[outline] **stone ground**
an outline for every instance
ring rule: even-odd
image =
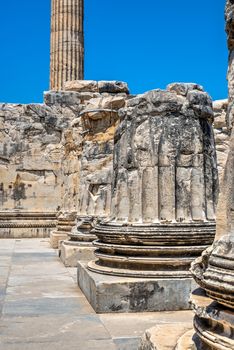
[[[160,333],[165,331],[165,337],[170,339],[170,334],[167,330],[172,326],[179,329],[192,327],[192,311],[127,314],[105,314],[97,315],[89,304],[76,283],[76,268],[66,269],[59,259],[55,250],[51,249],[47,239],[31,239],[13,240],[1,239],[0,244],[0,350],[89,350],[113,349],[118,350],[136,350],[145,330],[156,325],[159,327]]]

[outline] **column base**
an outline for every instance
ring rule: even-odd
[[[197,348],[192,346],[196,345],[192,341],[192,336],[194,333],[193,329],[188,331],[188,326],[182,323],[174,324],[158,325],[147,330],[145,332],[142,338],[141,337],[141,342],[138,350],[154,350],[158,349],[163,350],[167,349],[184,350],[196,350]],[[177,343],[178,338],[179,338],[179,342]]]
[[[191,296],[191,305],[195,313],[194,322],[194,330],[197,334],[192,338],[196,340],[195,343],[198,344],[197,349],[202,350],[229,350],[234,349],[234,313],[232,308],[229,308],[224,305],[218,303],[208,296],[202,288],[197,288],[199,289],[194,290]],[[183,349],[182,347],[177,349]]]
[[[95,247],[93,247],[92,243],[87,242],[83,242],[71,241],[66,240],[61,243],[59,254],[60,258],[66,267],[77,267],[78,260],[79,261],[87,261],[87,262],[94,259],[95,257],[94,253]]]
[[[68,237],[67,233],[63,233],[55,231],[52,231],[50,234],[50,244],[52,248],[57,249],[59,248],[59,241],[64,240],[66,240]]]
[[[207,350],[207,349],[200,341],[193,328],[182,335],[179,339],[176,345],[175,350]]]
[[[190,309],[189,300],[189,296],[192,290],[197,287],[196,283],[190,278],[134,278],[104,275],[90,271],[85,262],[79,261],[77,266],[78,284],[89,302],[97,313],[107,313],[142,312],[167,311],[187,310]]]

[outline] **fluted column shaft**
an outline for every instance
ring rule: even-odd
[[[74,80],[82,80],[84,77],[84,34],[83,30],[84,8],[84,0],[52,0],[51,5],[51,41],[50,64],[50,90],[62,90],[64,82]]]

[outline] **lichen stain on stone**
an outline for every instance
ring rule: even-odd
[[[22,199],[26,199],[26,192],[25,185],[21,180],[21,178],[19,174],[17,174],[15,182],[13,184],[13,190],[12,199],[14,199],[16,201],[20,201]]]
[[[141,310],[145,310],[147,309],[147,305],[150,299],[157,293],[163,293],[164,289],[164,288],[159,286],[158,283],[150,284],[151,283],[146,283],[144,284],[136,287],[136,286],[130,287],[130,296],[131,294],[130,301],[130,309],[141,311]]]

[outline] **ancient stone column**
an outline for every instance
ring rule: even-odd
[[[98,312],[125,311],[145,311],[185,309],[189,307],[188,302],[192,279],[189,270],[190,264],[208,246],[213,242],[215,231],[215,210],[217,198],[218,182],[217,166],[212,127],[213,116],[212,101],[199,85],[193,84],[171,84],[166,91],[154,90],[128,100],[125,108],[119,111],[120,123],[115,134],[112,189],[111,214],[107,220],[96,225],[95,232],[98,238],[94,243],[97,249],[95,253],[97,260],[88,263],[88,268],[80,263],[77,268],[80,288],[87,291],[87,281],[96,287],[96,300],[86,293],[89,300]],[[102,274],[99,279],[104,282],[110,297],[101,302],[103,296],[97,273]],[[110,279],[102,277],[110,274]],[[139,299],[139,293],[144,296]],[[113,304],[113,294],[115,299]]]
[[[222,198],[224,202],[221,214],[218,211],[217,224],[216,240],[213,245],[203,252],[202,256],[195,260],[192,265],[191,271],[196,281],[200,287],[193,292],[191,296],[191,303],[195,313],[194,322],[194,329],[187,333],[179,339],[176,350],[200,349],[209,350],[229,350],[234,349],[234,245],[233,216],[233,208],[234,188],[233,184],[234,174],[234,134],[232,130],[229,146],[230,148],[224,172],[224,180],[221,189],[219,201],[220,203]],[[227,114],[227,118],[231,130],[233,121],[234,83],[234,65],[233,60],[234,50],[234,24],[233,20],[234,10],[234,4],[233,0],[228,0],[226,4],[226,14],[229,55],[229,69],[228,73],[229,91],[229,101]]]
[[[122,111],[122,120],[115,136],[114,159],[114,173],[112,195],[112,208],[111,219],[98,225],[95,230],[98,240],[95,244],[97,248],[96,254],[98,261],[89,263],[89,270],[113,275],[154,277],[178,276],[183,277],[190,276],[189,268],[192,261],[213,241],[215,232],[215,211],[217,180],[216,158],[211,123],[213,116],[211,101],[206,93],[197,85],[172,84],[167,91],[156,90],[135,98],[129,101],[126,109]]]
[[[51,232],[50,236],[50,240],[51,246],[55,249],[59,247],[59,242],[68,238],[68,233],[72,232],[72,229],[76,223],[77,213],[77,202],[79,182],[80,170],[78,159],[81,149],[80,144],[82,141],[79,128],[67,129],[64,131],[60,148],[61,158],[60,164],[62,184],[61,189],[61,206],[58,213],[57,222],[57,226],[55,231]]]
[[[51,5],[51,42],[50,65],[50,90],[62,90],[65,82],[84,78],[84,34],[83,29],[84,7],[84,0],[52,0]]]
[[[96,97],[88,100],[86,104],[79,114],[79,116],[73,124],[79,123],[82,129],[83,140],[82,141],[82,149],[78,160],[80,164],[80,176],[78,192],[78,199],[77,226],[68,234],[69,238],[62,243],[60,256],[65,266],[77,266],[77,260],[88,261],[94,259],[94,249],[92,242],[96,237],[92,230],[96,221],[107,217],[110,213],[111,193],[111,186],[113,170],[112,166],[113,156],[114,133],[119,120],[118,110],[124,106],[127,98],[128,90],[126,84],[119,82],[87,82],[83,81],[82,83],[76,82],[72,85],[78,90],[83,90],[85,84],[90,93],[96,92]],[[105,97],[99,93],[99,89],[105,93]],[[68,88],[71,89],[71,83]]]

